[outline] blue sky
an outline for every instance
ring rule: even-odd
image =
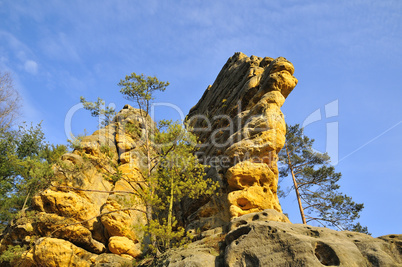
[[[324,152],[326,147],[327,125],[338,125],[338,142],[339,162],[335,168],[343,174],[341,190],[366,206],[359,221],[375,236],[402,232],[402,181],[400,164],[402,164],[401,142],[402,130],[402,89],[399,79],[402,67],[402,0],[369,1],[291,1],[155,1],[6,1],[0,0],[0,70],[12,72],[16,87],[24,99],[21,120],[37,123],[41,120],[48,140],[53,143],[65,143],[64,119],[69,110],[78,103],[80,95],[94,101],[98,96],[120,108],[127,102],[119,95],[118,81],[131,72],[153,75],[171,84],[163,94],[158,95],[158,101],[174,103],[186,113],[199,99],[208,85],[212,83],[228,58],[238,51],[250,55],[277,57],[282,56],[293,62],[299,82],[282,109],[289,124],[301,123],[318,109],[322,119],[306,126],[307,135],[316,139],[316,149]],[[81,110],[73,115],[72,128],[74,134],[95,131],[96,122],[86,111]],[[281,203],[293,223],[300,223],[296,200],[292,196]],[[336,115],[326,118],[325,106],[337,100]],[[167,110],[160,110],[158,117],[176,117]]]

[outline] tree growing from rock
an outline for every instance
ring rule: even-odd
[[[279,152],[279,159],[283,166],[279,169],[281,177],[286,177],[290,175],[293,181],[293,185],[291,189],[295,190],[301,216],[304,224],[313,221],[317,222],[324,226],[334,227],[341,230],[352,230],[367,233],[367,227],[362,227],[359,223],[353,224],[354,221],[359,218],[364,205],[360,203],[355,203],[352,198],[340,192],[340,186],[338,183],[341,178],[341,173],[335,172],[335,168],[330,165],[330,157],[326,154],[315,152],[312,147],[315,139],[311,139],[303,134],[303,129],[297,124],[293,126],[287,126],[286,141],[284,148]],[[286,193],[280,192],[280,196],[286,196],[290,190]]]
[[[146,176],[148,195],[149,199],[146,200],[147,214],[147,220],[152,221],[152,199],[154,198],[155,186],[151,178],[151,174],[153,167],[153,161],[151,149],[150,130],[147,118],[151,107],[152,101],[155,99],[154,94],[157,90],[163,92],[169,84],[169,82],[160,81],[155,77],[146,76],[142,74],[138,75],[134,73],[128,75],[117,84],[121,87],[120,91],[123,95],[123,97],[130,101],[133,101],[139,109],[143,120],[143,124],[145,132],[143,138],[145,139],[146,161],[147,168],[146,172]]]
[[[116,113],[114,108],[109,106],[105,107],[105,101],[102,99],[98,97],[97,101],[93,102],[86,101],[85,97],[80,96],[80,101],[83,105],[84,109],[88,110],[91,112],[91,116],[100,118],[99,119],[99,126],[102,127],[109,125]]]
[[[141,135],[141,140],[139,145],[144,147],[145,156],[144,161],[146,166],[143,172],[144,180],[141,186],[142,192],[137,191],[136,196],[144,201],[146,208],[146,215],[148,223],[145,227],[152,241],[150,247],[154,252],[163,251],[172,246],[174,242],[179,242],[184,233],[184,228],[178,226],[174,214],[174,206],[179,204],[184,197],[195,198],[213,194],[219,184],[205,178],[204,166],[200,164],[194,153],[196,149],[197,139],[179,123],[173,123],[169,121],[160,121],[158,130],[150,124],[149,113],[157,91],[163,92],[170,83],[159,81],[156,77],[132,74],[119,81],[120,91],[126,99],[132,101],[139,110],[141,119],[141,129],[132,129],[133,124],[126,125],[126,131],[133,131]],[[92,116],[96,117],[110,112],[104,109],[103,100],[99,99],[95,102],[88,102],[81,98],[85,108],[90,111]]]
[[[184,198],[196,199],[202,196],[212,195],[216,190],[219,184],[209,179],[205,179],[204,165],[200,164],[198,159],[195,155],[197,141],[195,136],[184,128],[181,124],[168,122],[162,122],[167,129],[156,134],[155,140],[160,146],[160,156],[158,160],[157,171],[155,176],[157,185],[156,190],[160,205],[156,209],[156,215],[158,221],[154,230],[165,229],[165,233],[158,238],[159,242],[159,249],[163,250],[171,247],[171,240],[184,234],[184,228],[178,227],[176,233],[172,233],[176,223],[174,215],[174,205],[180,205]]]

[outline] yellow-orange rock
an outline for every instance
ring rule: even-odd
[[[120,134],[116,134],[116,138],[117,146],[120,150],[121,151],[128,151],[136,147],[136,144],[134,140],[128,135],[124,133]]]
[[[241,53],[236,53],[225,64],[212,86],[209,86],[200,100],[189,112],[187,119],[193,133],[200,139],[201,145],[198,154],[203,163],[211,166],[208,170],[207,176],[212,179],[221,182],[222,190],[220,196],[213,196],[208,204],[203,204],[206,208],[200,207],[190,214],[184,214],[189,218],[200,218],[205,210],[215,210],[212,206],[221,207],[228,206],[212,216],[210,222],[204,222],[212,227],[220,226],[214,222],[228,221],[232,218],[248,213],[271,209],[281,212],[276,190],[278,181],[277,154],[282,148],[285,142],[286,126],[283,114],[280,109],[286,98],[297,84],[297,79],[293,76],[294,70],[292,63],[281,57],[274,59],[267,57],[263,58],[254,56],[248,57]],[[229,218],[225,214],[226,209],[230,211]],[[189,207],[198,203],[192,203]]]
[[[81,266],[79,267],[91,266],[91,262],[95,260],[95,254],[90,253],[83,249],[78,247],[67,241],[61,239],[51,238],[43,238],[38,241],[34,251],[34,259],[37,266],[59,267],[60,266]]]
[[[132,182],[140,182],[144,180],[143,176],[140,170],[139,169],[138,165],[137,165],[133,162],[129,163],[127,163],[119,166],[118,168],[122,175],[125,180]]]
[[[38,210],[50,213],[55,213],[61,216],[71,217],[79,221],[85,221],[84,225],[88,227],[88,229],[93,230],[93,225],[96,221],[96,217],[99,213],[96,208],[91,201],[75,192],[54,191],[49,188],[39,195],[34,197],[32,201],[35,208]],[[95,219],[89,220],[91,218]]]
[[[245,161],[239,163],[232,167],[227,170],[226,175],[226,179],[231,189],[238,190],[242,190],[252,186],[260,186],[268,189],[276,193],[277,186],[276,183],[277,183],[275,175],[266,163],[254,163],[249,161]]]
[[[106,255],[104,252],[109,244],[109,238],[117,236],[128,238],[132,244],[142,239],[143,232],[136,226],[145,224],[145,206],[138,194],[144,187],[144,179],[140,171],[146,154],[142,136],[146,126],[151,133],[157,128],[148,115],[144,120],[140,111],[127,104],[106,127],[97,131],[75,143],[76,149],[71,153],[64,154],[61,158],[61,162],[53,166],[55,178],[50,187],[32,198],[32,208],[36,213],[34,219],[30,217],[18,219],[2,236],[0,244],[0,253],[6,249],[8,245],[17,243],[29,247],[34,237],[52,236],[42,240],[34,246],[32,254],[26,253],[25,259],[26,265],[33,262],[35,266],[89,266],[94,264],[92,253],[102,254],[95,260],[100,263],[123,262],[139,255],[132,247],[120,256],[113,254]],[[111,247],[118,248],[116,241],[112,238]]]
[[[101,219],[102,224],[103,224],[110,236],[128,236],[132,239],[137,240],[137,237],[135,233],[134,227],[134,223],[130,215],[130,211],[126,210],[121,211],[122,207],[117,201],[112,200],[108,200],[102,210],[102,213],[109,213],[102,216]]]
[[[244,189],[233,191],[228,194],[228,198],[230,205],[230,213],[232,217],[237,217],[246,214],[254,212],[258,212],[267,209],[273,209],[281,212],[281,208],[277,196],[272,192],[263,187],[256,185]]]
[[[124,256],[124,254],[130,255],[131,257],[135,258],[141,255],[141,244],[139,243],[134,243],[133,241],[126,237],[122,236],[114,236],[109,239],[109,244],[108,246],[110,251],[113,253]]]

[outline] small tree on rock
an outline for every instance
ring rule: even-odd
[[[170,243],[177,235],[175,234],[183,235],[184,229],[179,227],[177,233],[172,233],[176,223],[174,215],[174,206],[180,204],[183,198],[196,199],[202,196],[207,196],[212,195],[216,190],[219,184],[209,179],[205,179],[204,165],[200,164],[198,159],[195,155],[197,141],[195,136],[184,128],[181,124],[162,121],[162,125],[166,127],[166,131],[160,131],[156,136],[155,140],[160,146],[160,156],[158,160],[158,170],[156,176],[156,194],[160,200],[160,204],[157,208],[155,214],[159,221],[155,228],[160,229],[166,229],[158,248],[163,250],[171,247]]]
[[[197,143],[196,137],[189,132],[179,123],[173,123],[169,121],[160,121],[158,129],[151,124],[149,113],[157,91],[163,92],[170,83],[161,81],[154,77],[132,74],[119,81],[120,91],[127,100],[133,101],[135,106],[139,109],[141,125],[128,124],[122,127],[127,131],[133,131],[141,135],[138,146],[144,147],[145,156],[143,162],[147,163],[142,173],[144,178],[140,185],[140,189],[135,195],[145,202],[147,225],[143,227],[151,241],[150,247],[154,254],[181,243],[185,228],[178,226],[174,214],[174,208],[184,197],[193,198],[213,194],[219,184],[209,179],[204,179],[205,174],[203,166],[194,154]],[[97,102],[86,102],[84,98],[80,98],[85,108],[90,111],[92,115],[96,117],[108,111],[101,109],[103,102],[100,98]],[[135,128],[131,127],[139,127],[143,130]]]
[[[152,102],[155,98],[153,94],[157,91],[165,91],[167,86],[170,84],[167,82],[159,81],[156,77],[144,76],[144,74],[138,75],[135,72],[130,75],[127,75],[123,81],[123,79],[117,84],[121,87],[120,91],[127,100],[132,101],[136,104],[140,111],[145,131],[144,139],[145,137],[146,160],[147,168],[146,172],[147,190],[149,190],[148,195],[149,199],[146,200],[147,217],[148,222],[152,220],[152,204],[151,202],[154,197],[155,189],[156,185],[152,182],[151,175],[153,168],[153,159],[151,151],[150,129],[147,118],[151,107]]]
[[[80,96],[80,101],[83,105],[84,109],[88,110],[91,112],[91,116],[100,118],[99,119],[99,125],[100,127],[104,127],[108,125],[112,120],[116,113],[114,108],[109,106],[106,107],[105,104],[104,100],[98,97],[97,101],[93,102],[86,101],[85,97]]]

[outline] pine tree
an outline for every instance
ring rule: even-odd
[[[181,124],[168,121],[162,121],[162,125],[166,127],[166,131],[160,131],[156,136],[156,141],[160,146],[160,156],[158,160],[158,170],[156,176],[156,193],[161,203],[155,211],[155,214],[159,221],[159,225],[156,225],[156,229],[165,228],[164,241],[158,249],[164,250],[171,247],[170,241],[178,237],[173,231],[176,223],[174,215],[174,206],[179,205],[184,198],[196,199],[202,196],[212,195],[218,187],[218,183],[204,178],[205,174],[204,170],[205,166],[201,164],[195,155],[197,142],[196,137],[184,128]],[[177,227],[178,233],[184,235],[184,228]]]
[[[286,141],[284,148],[279,152],[279,159],[281,163],[280,174],[282,178],[290,175],[293,181],[293,185],[291,189],[295,190],[303,223],[305,224],[312,221],[316,221],[323,226],[327,226],[334,227],[341,230],[353,230],[367,233],[367,227],[363,227],[359,224],[353,224],[354,221],[359,218],[364,205],[359,203],[355,203],[352,198],[340,192],[340,186],[338,183],[341,177],[341,173],[335,172],[335,168],[330,165],[330,157],[326,154],[315,152],[312,147],[315,139],[311,139],[303,134],[303,129],[297,124],[293,126],[287,126]],[[281,191],[280,196],[285,196],[290,192],[285,193]]]
[[[135,73],[126,76],[124,80],[120,80],[118,85],[122,88],[120,91],[126,99],[135,103],[139,109],[143,122],[145,133],[144,137],[145,139],[146,159],[147,169],[145,174],[147,183],[148,197],[146,200],[147,218],[149,223],[152,219],[152,203],[154,196],[156,186],[152,180],[151,173],[154,168],[153,166],[153,159],[151,151],[151,134],[147,118],[148,117],[152,102],[155,99],[154,94],[157,90],[163,92],[169,84],[169,82],[160,81],[155,77],[145,76],[144,74],[138,75]]]
[[[85,97],[80,96],[80,101],[83,105],[84,109],[88,110],[91,112],[91,116],[100,118],[99,119],[99,127],[106,126],[111,122],[116,113],[114,108],[109,106],[106,107],[105,104],[104,100],[98,97],[97,101],[93,102],[86,101]]]

